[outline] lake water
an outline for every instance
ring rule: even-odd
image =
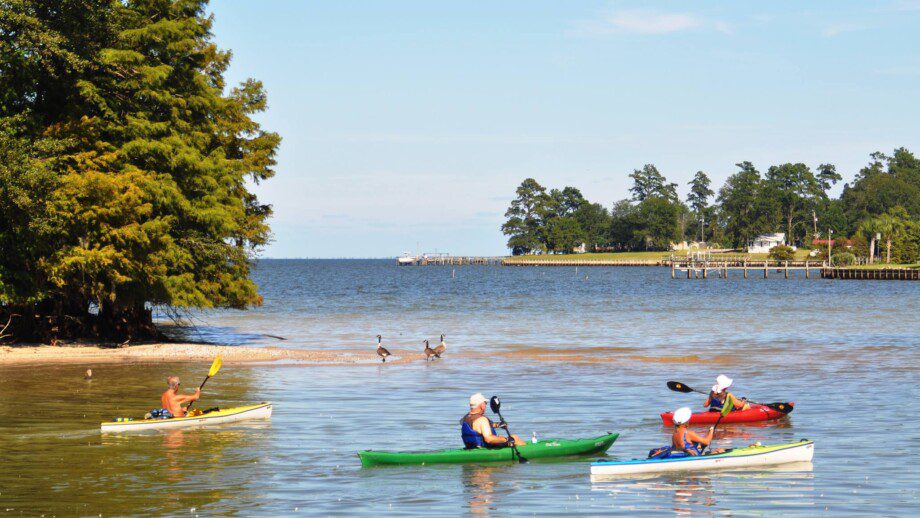
[[[165,376],[177,373],[190,388],[207,372],[203,364],[97,365],[93,382],[82,380],[84,366],[0,367],[0,509],[8,515],[115,515],[138,514],[224,515],[351,514],[363,515],[554,514],[829,515],[916,515],[920,506],[918,371],[920,367],[920,283],[771,278],[674,280],[664,268],[396,267],[392,261],[261,261],[253,274],[265,298],[265,306],[249,312],[210,312],[193,315],[198,329],[184,331],[188,337],[226,342],[318,349],[374,349],[378,332],[391,349],[422,350],[421,340],[447,333],[448,351],[441,361],[347,366],[227,365],[207,385],[201,406],[229,406],[266,400],[276,403],[272,420],[201,429],[101,436],[97,424],[116,415],[139,415],[157,405]],[[526,437],[591,437],[610,430],[622,433],[608,455],[616,459],[638,458],[669,439],[657,413],[684,405],[701,405],[703,397],[668,392],[664,382],[673,378],[705,391],[720,372],[735,378],[734,393],[765,401],[796,401],[796,409],[787,420],[751,426],[720,426],[718,446],[816,440],[815,460],[810,466],[591,482],[588,460],[523,464],[362,469],[354,452],[360,449],[420,450],[459,445],[459,421],[470,393],[500,394],[513,432]]]

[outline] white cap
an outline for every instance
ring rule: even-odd
[[[725,375],[719,375],[716,380],[716,384],[712,387],[712,391],[718,393],[722,392],[728,388],[733,384],[733,380]]]
[[[476,407],[488,400],[480,393],[474,393],[470,398],[469,402],[471,407]]]
[[[692,413],[691,409],[688,407],[682,407],[673,412],[673,422],[678,425],[687,423],[690,420]]]

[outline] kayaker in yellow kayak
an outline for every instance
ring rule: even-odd
[[[470,409],[469,413],[465,415],[461,421],[461,436],[465,446],[469,448],[492,448],[510,446],[508,438],[497,435],[494,423],[484,415],[486,410],[487,400],[481,393],[476,393],[470,397],[469,403]],[[516,445],[522,445],[526,444],[516,435],[510,435]]]
[[[724,375],[719,375],[716,380],[716,384],[713,386],[704,406],[708,407],[710,411],[720,412],[729,397],[733,407],[730,411],[746,410],[750,408],[750,404],[746,402],[746,398],[737,398],[727,390],[733,383],[732,379]]]
[[[672,451],[679,452],[683,452],[691,456],[696,456],[701,455],[704,447],[709,445],[713,438],[714,432],[714,427],[710,427],[706,436],[700,435],[688,428],[688,423],[692,414],[690,407],[683,407],[673,412],[673,420],[675,427],[672,437]],[[722,449],[710,450],[712,454],[725,452]]]
[[[167,379],[168,390],[161,395],[161,402],[162,408],[168,411],[174,417],[184,417],[187,411],[181,405],[184,403],[198,400],[200,397],[200,388],[196,388],[194,394],[186,395],[182,395],[178,393],[180,384],[180,380],[177,376],[172,376]]]

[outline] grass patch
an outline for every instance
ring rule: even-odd
[[[893,263],[889,264],[881,263],[873,263],[875,264],[854,265],[847,268],[872,270],[891,269],[920,269],[920,263],[910,263],[906,264],[902,263]]]

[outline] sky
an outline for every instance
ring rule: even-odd
[[[694,172],[704,170],[718,189],[741,161],[752,161],[761,171],[783,162],[834,163],[847,181],[868,161],[870,152],[906,147],[920,153],[920,1],[846,2],[712,2],[526,1],[518,2],[213,0],[215,40],[235,56],[226,79],[235,84],[251,76],[264,82],[270,108],[257,117],[266,129],[282,134],[276,177],[253,188],[263,202],[273,205],[273,242],[261,253],[264,258],[393,257],[405,251],[446,252],[455,255],[506,255],[500,224],[517,186],[530,176],[548,188],[578,187],[589,200],[608,206],[629,195],[629,172],[653,162],[684,197]]]

